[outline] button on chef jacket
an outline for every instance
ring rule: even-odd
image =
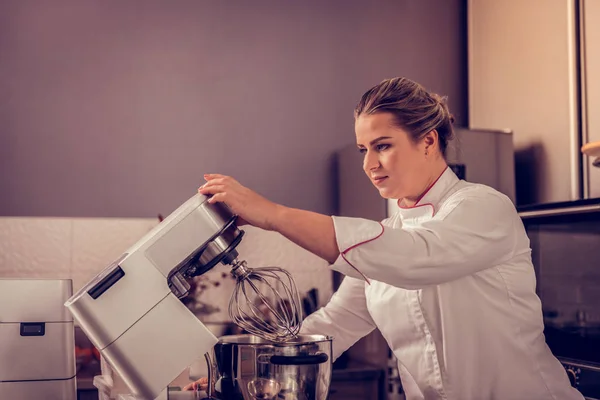
[[[413,208],[401,208],[383,223],[357,218],[333,217],[337,242],[341,255],[331,267],[347,276],[328,304],[308,317],[303,324],[302,333],[333,335],[334,360],[363,336],[378,328],[398,360],[399,372],[407,400],[431,399],[468,400],[559,400],[584,399],[570,384],[566,372],[545,343],[541,304],[535,292],[535,279],[528,236],[511,200],[488,186],[461,181],[448,167]]]

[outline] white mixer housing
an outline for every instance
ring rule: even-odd
[[[209,204],[207,196],[197,194],[183,204],[68,300],[65,304],[90,340],[123,379],[133,393],[147,399],[154,399],[188,366],[208,352],[218,342],[216,338],[179,299],[186,294],[189,287],[186,280],[191,277],[203,273],[219,262],[229,262],[237,256],[235,248],[244,233],[235,226],[235,218],[225,206]]]

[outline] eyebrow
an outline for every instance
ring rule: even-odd
[[[393,137],[386,136],[382,136],[375,139],[370,142],[369,145],[371,145],[371,146],[383,140],[390,139]],[[364,145],[360,144],[356,145],[359,147],[364,147]]]

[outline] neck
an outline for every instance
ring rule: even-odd
[[[430,170],[430,172],[427,176],[424,184],[418,194],[419,195],[403,197],[402,204],[407,207],[414,207],[418,202],[440,177],[448,166],[444,159],[440,157],[440,160],[434,164]]]

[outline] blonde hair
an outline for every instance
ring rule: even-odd
[[[355,119],[364,114],[369,115],[377,113],[389,113],[393,115],[397,126],[407,131],[413,141],[417,142],[432,130],[436,130],[438,134],[439,145],[441,153],[445,158],[448,142],[454,138],[453,126],[454,118],[448,109],[446,97],[442,97],[437,94],[428,92],[423,86],[405,77],[399,77],[385,80],[368,90],[363,96],[355,108],[354,115]]]

